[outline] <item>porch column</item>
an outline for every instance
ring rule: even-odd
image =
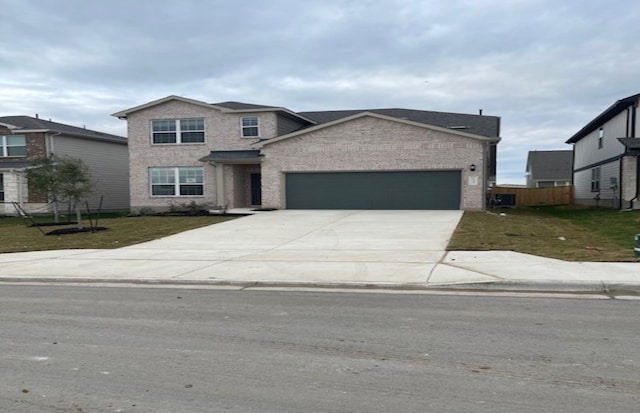
[[[212,164],[215,168],[216,192],[216,202],[217,206],[222,208],[226,206],[225,203],[224,177],[224,164],[219,163],[217,164]]]

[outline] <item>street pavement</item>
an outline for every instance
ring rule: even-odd
[[[0,281],[38,281],[117,282],[226,285],[243,287],[274,286],[375,288],[577,292],[640,296],[640,262],[615,263],[569,262],[507,251],[445,251],[446,247],[462,215],[461,211],[288,210],[259,213],[124,248],[104,250],[63,250],[0,254]]]

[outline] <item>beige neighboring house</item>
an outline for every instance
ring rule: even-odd
[[[53,154],[82,159],[89,168],[95,187],[95,192],[86,199],[93,211],[98,208],[102,198],[102,211],[126,211],[129,207],[129,188],[127,139],[119,136],[50,121],[31,116],[0,116],[0,215],[17,215],[14,203],[28,212],[39,213],[51,212],[51,206],[46,199],[39,198],[30,193],[25,173],[35,159]]]
[[[208,103],[177,96],[169,96],[161,99],[115,113],[116,117],[127,120],[128,126],[131,209],[133,213],[145,210],[163,211],[175,205],[192,203],[227,208],[324,209],[424,209],[483,210],[488,186],[495,183],[495,159],[500,127],[500,117],[400,109],[385,109],[297,112],[285,108],[234,102]]]

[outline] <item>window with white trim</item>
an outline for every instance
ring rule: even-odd
[[[151,196],[202,196],[204,187],[203,167],[159,167],[150,169]]]
[[[591,169],[591,192],[599,192],[600,190],[600,178],[601,174],[600,167],[596,167]]]
[[[205,143],[204,119],[160,119],[151,121],[152,139],[152,144],[176,144]]]
[[[21,135],[2,135],[0,138],[0,157],[25,157],[27,154],[26,144],[26,140],[25,136]]]
[[[4,185],[4,176],[1,172],[0,175],[0,201],[4,201],[5,200]]]
[[[259,124],[259,118],[256,116],[241,117],[241,133],[242,137],[255,138],[260,137]]]

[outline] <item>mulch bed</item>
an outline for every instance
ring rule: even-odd
[[[45,233],[45,235],[64,235],[80,233],[92,232],[96,232],[100,231],[107,230],[107,228],[98,226],[99,227],[79,228],[75,227],[71,228],[66,228],[58,229]]]

